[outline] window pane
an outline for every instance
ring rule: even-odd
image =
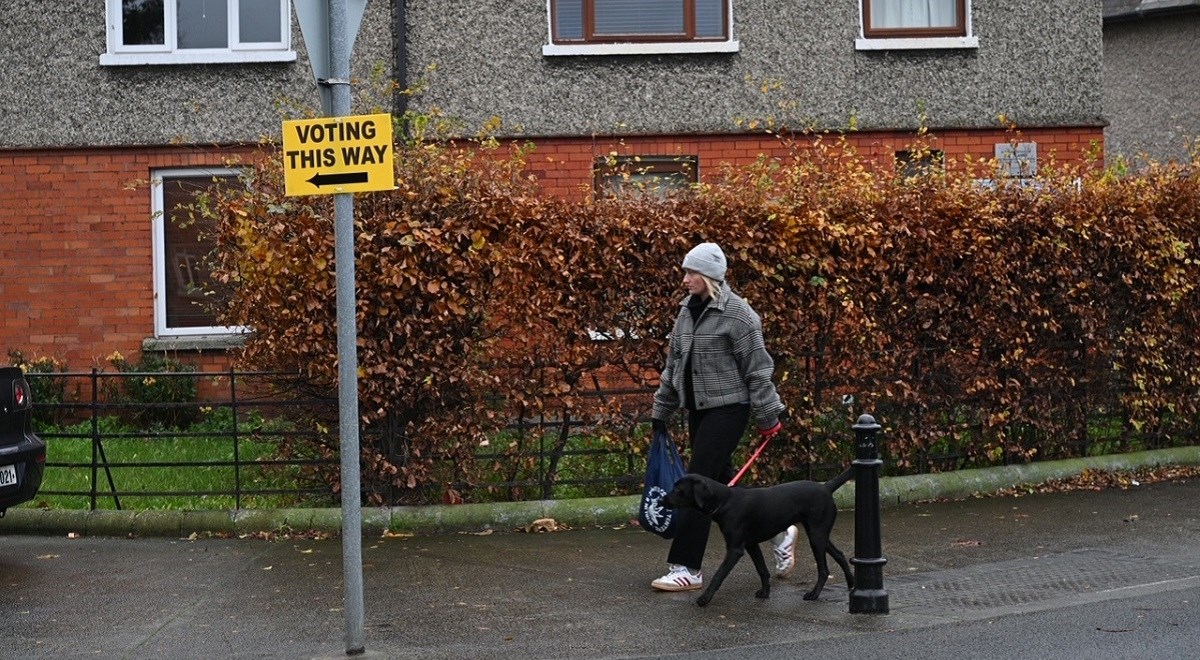
[[[177,45],[179,49],[228,48],[228,21],[226,0],[177,0]]]
[[[696,36],[702,38],[726,37],[724,22],[725,16],[725,0],[696,0]]]
[[[594,0],[595,24],[595,34],[611,36],[618,35],[647,35],[684,34],[684,0]]]
[[[227,185],[236,179],[230,176],[219,177],[215,184],[212,175],[163,179],[163,222],[165,282],[164,297],[167,327],[178,328],[208,327],[216,325],[214,317],[205,307],[205,301],[212,299],[207,294],[212,276],[205,262],[209,253],[214,247],[213,241],[204,238],[200,229],[192,219],[186,206],[193,203],[198,195],[218,185]]]
[[[645,196],[657,198],[665,198],[672,193],[685,190],[690,186],[691,180],[686,174],[679,172],[665,172],[661,173],[632,173],[621,175],[611,175],[605,178],[605,182],[608,188],[607,194],[612,196],[628,198],[639,198]]]
[[[959,23],[957,0],[870,0],[871,27],[875,29],[892,28],[955,28]]]
[[[164,13],[163,0],[124,0],[122,4],[122,25],[123,45],[129,46],[136,45],[161,45],[165,44]]]
[[[907,150],[895,152],[896,169],[900,176],[906,178],[941,173],[944,169],[944,153],[939,150],[931,150],[924,152],[915,152]]]
[[[688,190],[697,180],[698,160],[695,156],[619,156],[614,159],[604,158],[598,160],[594,166],[596,190],[596,195],[632,198],[652,197],[663,198],[675,193]]]
[[[265,42],[275,43],[283,41],[280,33],[281,17],[281,3],[277,0],[240,0],[238,13],[239,21],[239,40],[243,43]]]
[[[583,0],[556,0],[554,7],[556,24],[555,28],[556,38],[566,40],[579,40],[584,38],[583,31]]]

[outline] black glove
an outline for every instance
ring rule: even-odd
[[[667,426],[665,420],[657,419],[652,419],[652,430],[654,434],[667,434]]]

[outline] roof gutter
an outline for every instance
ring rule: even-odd
[[[1154,18],[1200,12],[1200,0],[1144,0],[1136,3],[1122,2],[1105,2],[1103,9],[1103,23],[1109,23],[1126,22],[1146,18]]]

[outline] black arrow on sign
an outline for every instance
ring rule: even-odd
[[[367,183],[369,180],[369,172],[346,172],[348,173],[330,174],[316,174],[306,181],[318,187],[325,185],[331,185],[361,183]]]

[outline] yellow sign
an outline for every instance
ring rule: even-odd
[[[304,120],[283,122],[283,153],[285,176],[285,194],[291,196],[348,193],[391,189],[395,187],[392,117],[389,113]]]

